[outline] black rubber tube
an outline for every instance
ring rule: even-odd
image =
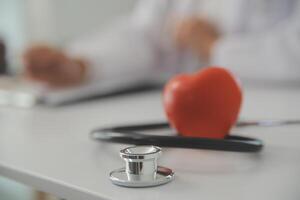
[[[109,128],[99,129],[95,130],[91,132],[91,137],[96,140],[104,141],[109,142],[130,144],[139,145],[153,145],[161,147],[187,148],[194,149],[220,150],[224,151],[243,152],[257,152],[263,149],[263,142],[258,139],[231,135],[223,139],[216,139],[195,137],[173,136],[163,136],[144,134],[137,132],[139,131],[163,129],[164,128],[169,128],[169,125],[166,123],[153,123],[151,124],[145,124],[129,126],[122,126]]]

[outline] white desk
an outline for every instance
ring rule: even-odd
[[[123,165],[123,161],[119,158],[119,151],[125,145],[99,143],[91,140],[88,134],[91,129],[107,125],[144,122],[161,120],[165,119],[160,100],[160,93],[156,92],[125,96],[58,108],[36,108],[32,109],[0,108],[0,174],[32,186],[43,191],[71,200],[118,199],[130,200],[147,199],[151,200],[158,199],[170,200],[179,199],[203,199],[207,200],[214,199],[273,199],[300,199],[300,126],[291,126],[272,128],[250,128],[232,131],[263,139],[265,143],[265,148],[260,154],[246,154],[199,150],[165,149],[159,164],[173,168],[177,174],[174,182],[158,187],[140,189],[124,188],[113,185],[108,178],[108,173],[113,169],[118,168]],[[242,117],[252,119],[261,119],[300,118],[300,90],[290,89],[265,90],[261,89],[246,89]]]

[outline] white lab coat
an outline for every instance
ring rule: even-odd
[[[140,81],[151,81],[164,80],[175,73],[194,71],[205,65],[219,65],[230,69],[243,80],[258,81],[264,80],[269,81],[295,81],[300,80],[300,1],[296,0],[191,0],[139,0],[132,14],[121,19],[101,33],[82,38],[69,46],[68,51],[71,55],[85,57],[90,63],[89,75],[91,80],[98,81],[109,79],[123,79],[129,84],[135,84]],[[204,63],[195,56],[188,50],[180,50],[176,48],[172,36],[174,24],[178,19],[190,16],[204,17],[219,28],[223,35],[214,47],[210,63]]]

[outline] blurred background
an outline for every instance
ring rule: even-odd
[[[135,0],[80,0],[0,0],[0,66],[5,66],[3,63],[6,62],[7,70],[16,73],[20,68],[20,57],[23,50],[32,42],[46,42],[57,46],[61,46],[79,35],[103,28],[108,23],[112,21],[117,17],[124,15],[132,10]],[[0,176],[0,200],[51,200],[59,198],[37,191],[30,187]],[[5,72],[1,67],[0,74]]]
[[[7,52],[6,55],[8,65],[12,71],[18,70],[19,62],[18,58],[24,48],[32,42],[46,42],[57,46],[61,46],[64,44],[80,35],[98,30],[102,28],[108,23],[120,16],[124,15],[132,10],[135,0],[84,0],[86,1],[78,0],[0,0],[0,40],[5,44]]]

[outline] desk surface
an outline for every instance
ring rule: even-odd
[[[123,161],[119,157],[119,151],[125,145],[100,143],[91,140],[88,134],[91,129],[107,125],[157,121],[165,119],[161,104],[160,93],[156,92],[149,92],[96,101],[57,108],[49,108],[43,107],[31,109],[24,109],[1,107],[0,112],[0,174],[32,186],[36,188],[70,200],[119,199],[129,200],[142,199],[190,199],[274,199],[300,199],[299,187],[300,183],[300,126],[290,126],[271,128],[250,128],[233,130],[233,132],[263,139],[265,143],[265,148],[260,154],[248,154],[198,150],[189,150],[164,148],[160,164],[174,169],[176,176],[174,182],[158,187],[134,189],[118,187],[112,184],[107,177],[110,171],[123,165]],[[245,93],[245,99],[241,117],[249,119],[270,119],[300,118],[300,90],[294,89],[256,89],[246,88]]]

